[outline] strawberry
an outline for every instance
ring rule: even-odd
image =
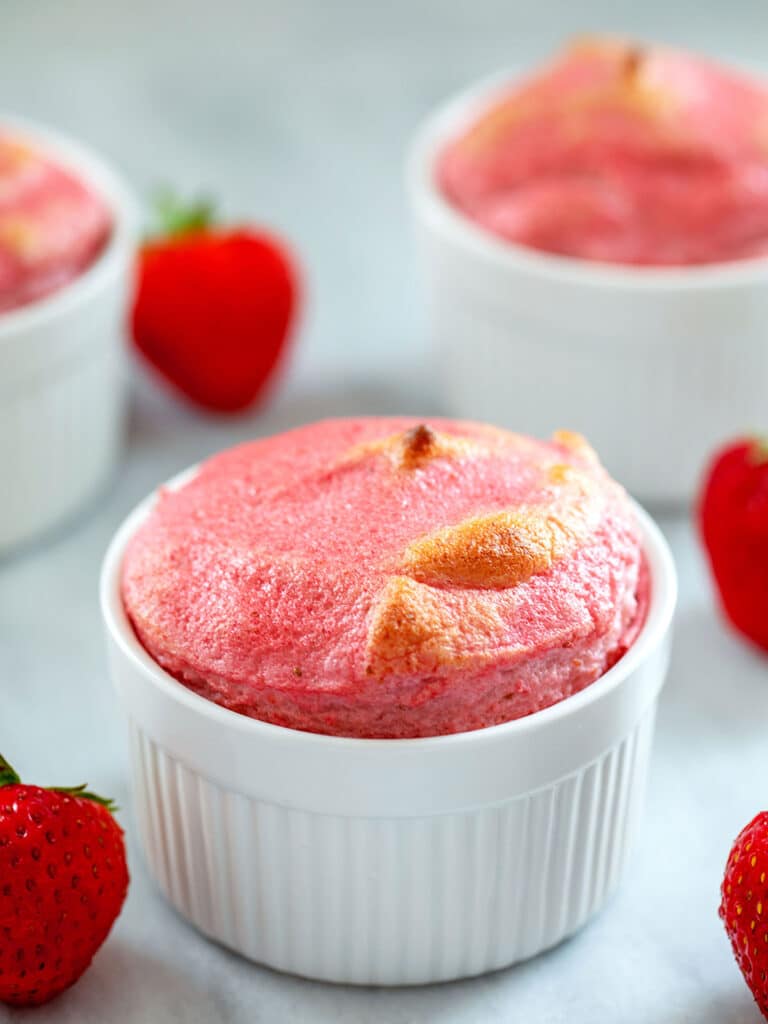
[[[122,830],[112,816],[112,803],[86,791],[84,786],[68,789],[50,789],[23,784],[8,763],[0,756],[0,1001],[19,1007],[44,1004],[75,982],[82,975],[108,934],[123,905],[129,881]]]
[[[768,1020],[768,812],[760,812],[739,834],[730,852],[722,885],[719,913],[732,944],[736,960],[761,1012]]]
[[[708,469],[699,505],[699,521],[701,531],[722,605],[729,619],[739,631],[764,650],[768,650],[768,492],[768,446],[756,439],[742,439],[729,445],[716,454]]]
[[[133,338],[138,349],[163,377],[191,401],[207,409],[230,413],[247,408],[263,395],[284,350],[297,305],[297,275],[286,249],[272,237],[245,227],[224,229],[213,225],[210,205],[203,203],[186,209],[167,197],[160,204],[162,234],[145,244],[141,252],[132,321]]]

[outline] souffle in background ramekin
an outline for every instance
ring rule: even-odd
[[[28,304],[57,290],[76,278],[91,265],[105,247],[111,231],[113,217],[107,201],[90,182],[27,139],[23,133],[0,124],[0,313]]]
[[[697,55],[664,47],[599,36],[577,40],[550,62],[521,81],[511,81],[476,118],[445,146],[437,161],[436,178],[447,200],[479,226],[507,241],[562,256],[622,264],[680,267],[768,256],[768,86],[760,80]]]

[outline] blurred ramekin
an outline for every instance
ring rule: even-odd
[[[25,120],[0,114],[0,125],[51,156],[104,197],[112,214],[112,231],[105,248],[82,274],[50,295],[13,310],[0,313],[0,475],[4,484],[0,507],[0,556],[69,517],[108,480],[119,453],[123,415],[122,367],[124,318],[136,245],[136,213],[133,200],[117,174],[101,158],[79,144]]]
[[[150,872],[173,906],[203,932],[257,962],[315,979],[360,984],[419,984],[478,974],[528,958],[571,934],[604,905],[619,880],[642,804],[657,700],[665,675],[676,586],[674,567],[665,540],[646,514],[637,509],[652,577],[649,617],[632,649],[609,672],[582,692],[530,717],[478,731],[426,739],[368,740],[332,737],[284,729],[239,715],[197,696],[160,668],[140,645],[125,614],[120,595],[120,574],[126,544],[152,508],[153,495],[128,516],[109,548],[102,571],[101,600],[113,677],[130,725],[135,806],[140,837]]]
[[[489,78],[441,106],[418,131],[407,160],[408,191],[427,277],[430,326],[436,362],[451,414],[494,422],[538,436],[547,436],[563,422],[588,436],[609,470],[641,501],[680,505],[691,499],[705,458],[724,438],[764,424],[768,383],[768,258],[688,268],[629,267],[553,256],[499,239],[454,208],[435,185],[435,160],[447,141],[459,135],[516,77],[511,71]]]

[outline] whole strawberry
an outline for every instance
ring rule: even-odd
[[[700,500],[699,515],[701,531],[722,605],[729,619],[738,630],[763,649],[768,650],[768,496],[768,448],[765,443],[755,439],[743,439],[730,444],[717,454],[708,468]]]
[[[143,247],[139,262],[137,288],[132,320],[133,338],[138,349],[165,379],[194,403],[217,412],[234,412],[247,408],[263,395],[284,351],[297,306],[297,275],[285,247],[266,234],[245,227],[225,228],[214,226],[210,207],[205,203],[186,208],[167,197],[159,204],[160,233]]]
[[[108,934],[123,905],[129,881],[122,830],[112,816],[110,802],[86,791],[84,786],[71,789],[51,789],[22,784],[13,769],[0,756],[0,1001],[16,1006],[31,1006],[45,1003],[74,983],[82,975]]]
[[[761,812],[746,826],[736,839],[729,856],[722,886],[719,912],[731,941],[736,959],[747,983],[763,1015],[768,1019],[768,812]]]

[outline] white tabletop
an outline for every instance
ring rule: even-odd
[[[181,408],[136,370],[126,462],[111,487],[74,525],[0,566],[0,745],[30,782],[86,782],[118,799],[128,837],[132,884],[125,910],[91,970],[73,990],[34,1016],[36,1024],[324,1022],[394,1024],[439,1020],[445,1024],[617,1024],[756,1024],[760,1018],[739,975],[717,916],[720,877],[730,843],[741,826],[768,803],[765,781],[768,663],[732,637],[716,615],[697,543],[684,518],[664,520],[681,575],[681,598],[671,672],[661,705],[646,820],[620,893],[601,916],[561,948],[526,964],[485,978],[415,990],[357,990],[294,979],[254,966],[206,941],[176,916],[152,888],[134,840],[123,727],[107,674],[95,592],[99,562],[110,535],[127,510],[160,480],[222,446],[332,413],[441,411],[427,356],[399,177],[402,143],[420,116],[445,93],[494,67],[532,60],[570,30],[604,24],[760,61],[765,40],[756,30],[760,2],[732,0],[727,7],[689,2],[632,4],[623,20],[608,0],[577,5],[486,0],[460,5],[390,0],[382,5],[290,0],[218,0],[214,15],[197,4],[141,0],[119,5],[96,0],[1,0],[0,57],[4,107],[78,133],[119,161],[139,188],[168,179],[188,188],[208,186],[225,198],[225,209],[268,222],[292,238],[306,266],[308,300],[294,362],[270,410],[235,420],[213,420]],[[0,1008],[0,1021],[23,1018]]]
[[[646,821],[619,895],[597,920],[560,948],[525,965],[476,980],[417,990],[353,990],[294,979],[250,964],[208,942],[179,919],[152,888],[134,839],[122,722],[107,675],[96,598],[96,575],[107,540],[126,510],[157,482],[201,455],[242,438],[282,428],[308,415],[360,410],[388,412],[397,404],[388,392],[373,388],[364,396],[304,395],[289,385],[268,414],[217,425],[170,404],[161,392],[143,385],[137,396],[125,465],[113,487],[74,527],[0,566],[0,649],[3,655],[2,750],[32,782],[88,782],[118,799],[129,842],[132,884],[125,910],[90,972],[74,990],[35,1016],[35,1021],[101,1024],[108,1009],[111,1021],[134,1022],[346,1022],[529,1022],[745,1024],[760,1020],[733,961],[717,914],[718,888],[729,844],[743,823],[765,805],[765,722],[768,717],[767,664],[728,633],[716,617],[696,542],[685,520],[663,520],[681,575],[681,598],[670,678],[662,698]]]

